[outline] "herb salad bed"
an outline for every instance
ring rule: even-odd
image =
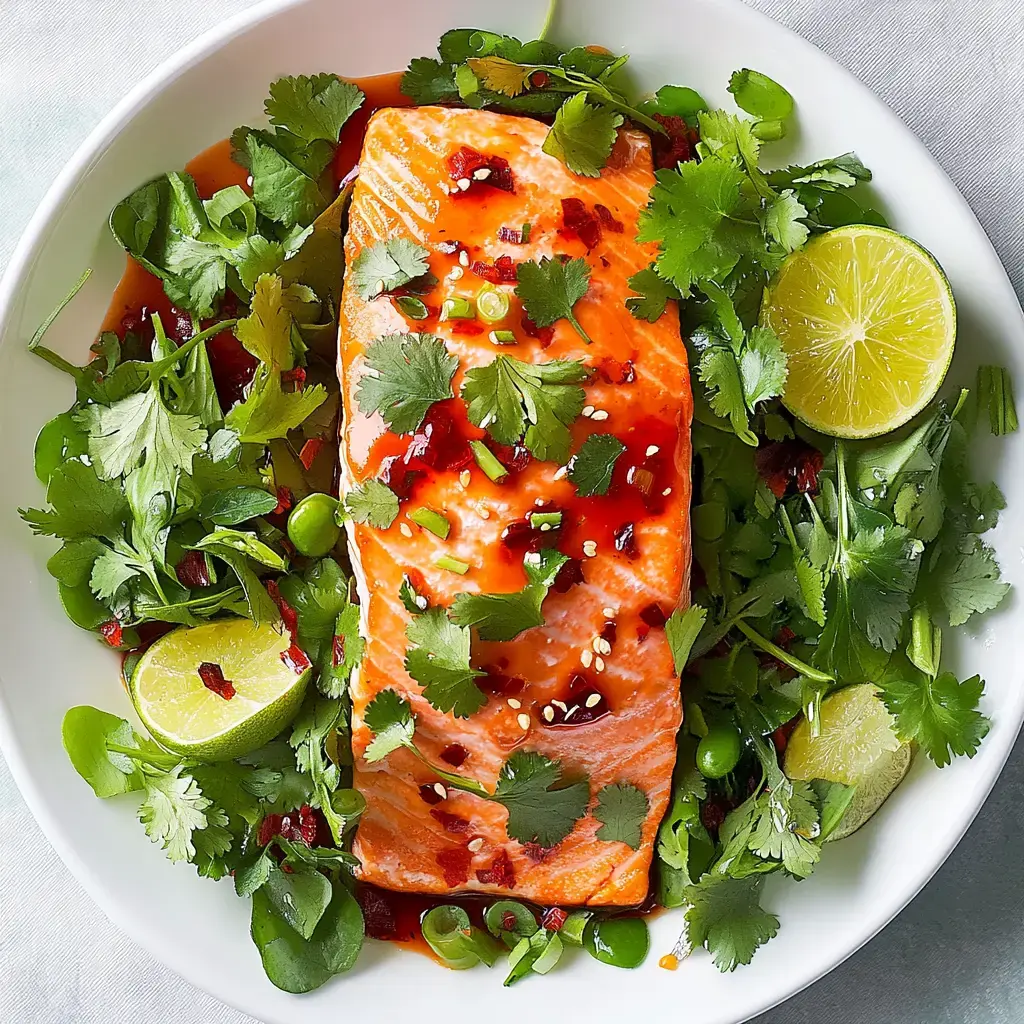
[[[652,887],[660,906],[687,908],[678,955],[704,945],[723,971],[747,962],[780,924],[759,902],[765,874],[807,878],[855,794],[849,785],[789,780],[779,764],[795,719],[818,720],[824,697],[850,683],[875,682],[902,738],[939,765],[975,753],[987,730],[979,677],[961,680],[941,667],[941,633],[997,606],[1008,590],[984,536],[1005,504],[996,485],[969,481],[971,433],[1017,429],[1011,383],[1003,369],[981,366],[975,388],[940,398],[900,434],[867,442],[839,442],[808,430],[785,411],[786,358],[778,337],[758,319],[763,292],[775,271],[814,235],[845,224],[885,223],[863,195],[871,173],[851,154],[801,167],[762,171],[760,150],[785,134],[794,110],[788,92],[755,71],[736,72],[729,88],[745,117],[709,108],[694,90],[670,85],[638,104],[618,87],[624,56],[458,29],[442,37],[438,58],[414,59],[401,85],[412,103],[454,103],[540,117],[551,123],[544,149],[582,177],[599,174],[624,123],[649,130],[659,169],[639,237],[659,245],[658,261],[632,278],[631,313],[653,322],[678,301],[695,376],[692,607],[653,618],[670,642],[686,705],[670,809],[659,829]],[[252,936],[271,982],[291,992],[309,991],[354,966],[365,933],[382,935],[380,894],[356,886],[351,839],[364,805],[352,784],[347,687],[365,649],[340,524],[346,517],[384,529],[396,520],[404,497],[400,479],[376,480],[335,500],[333,464],[339,405],[334,365],[347,183],[336,174],[338,140],[364,100],[358,86],[327,74],[276,81],[266,105],[272,128],[234,132],[232,157],[251,174],[251,189],[234,185],[202,198],[189,174],[173,172],[141,187],[111,213],[111,230],[135,261],[157,278],[176,315],[139,317],[128,329],[100,334],[88,365],[75,367],[43,345],[44,323],[29,347],[75,380],[76,404],[40,432],[35,460],[49,508],[22,511],[33,532],[63,541],[48,563],[69,618],[121,652],[128,681],[147,645],[166,630],[236,615],[287,628],[298,665],[312,675],[300,711],[276,739],[236,760],[208,762],[172,754],[118,717],[86,706],[68,711],[63,736],[72,762],[100,798],[138,792],[140,822],[171,859],[191,862],[204,877],[232,878],[237,894],[252,901]],[[499,352],[462,390],[470,419],[492,435],[473,455],[481,470],[500,481],[511,457],[561,462],[581,497],[603,496],[624,448],[611,433],[594,435],[574,454],[568,428],[583,411],[584,363],[524,362]],[[484,909],[445,903],[425,909],[421,933],[438,959],[460,970],[510,954],[507,983],[552,970],[570,945],[617,966],[636,966],[648,952],[643,918],[496,900]],[[381,338],[368,353],[359,406],[382,413],[395,433],[414,433],[432,406],[451,399],[454,363],[441,340],[419,329],[428,252],[400,238],[366,249],[347,271],[365,299],[388,294],[410,323],[409,332]],[[466,595],[449,610],[428,607],[409,580],[400,595],[411,613],[409,671],[434,706],[466,718],[481,705],[471,637],[499,640],[543,622],[543,601],[568,560],[555,550],[527,566],[527,587],[513,595]],[[495,790],[433,764],[439,783],[507,807],[510,839],[552,847],[588,812],[590,787],[536,751],[511,755]],[[535,336],[564,318],[587,340],[572,311],[590,283],[587,260],[515,262],[466,268],[487,284],[510,283]],[[371,761],[416,745],[414,715],[399,694],[386,690],[367,708]],[[621,784],[598,793],[599,838],[636,845],[647,802],[639,788]],[[614,226],[568,206],[564,227],[583,239]],[[297,525],[296,507],[319,494],[325,512]],[[502,173],[486,162],[465,168],[469,182]]]

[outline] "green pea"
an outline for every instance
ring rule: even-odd
[[[721,722],[712,725],[705,736],[700,741],[697,748],[696,759],[698,769],[707,778],[720,779],[735,768],[740,758],[742,747],[742,738],[737,728],[730,722]]]
[[[327,555],[334,547],[340,537],[340,528],[335,519],[339,502],[329,495],[322,493],[313,493],[304,498],[292,509],[287,522],[288,537],[300,554],[310,557],[321,557]]]
[[[34,449],[34,467],[37,478],[46,486],[55,469],[69,459],[84,454],[88,448],[85,434],[75,422],[70,413],[63,413],[46,423],[37,436]]]
[[[604,963],[621,968],[634,968],[643,963],[649,951],[650,941],[646,921],[639,917],[617,917],[591,920],[584,933],[584,946],[593,957]]]

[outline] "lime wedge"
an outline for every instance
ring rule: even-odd
[[[830,838],[835,840],[849,835],[867,821],[884,802],[906,774],[912,758],[912,745],[900,741],[893,729],[893,720],[873,684],[857,684],[838,691],[825,698],[820,707],[820,734],[813,738],[809,721],[802,719],[792,733],[786,748],[784,770],[790,778],[798,780],[819,779],[858,787],[839,826]]]
[[[949,283],[935,259],[915,242],[887,228],[856,224],[820,234],[786,260],[771,286],[761,312],[762,323],[777,332],[788,358],[789,373],[782,402],[797,418],[824,434],[851,438],[873,437],[891,431],[911,419],[933,398],[941,384],[952,357],[956,330],[956,311]]]
[[[267,743],[289,723],[300,706],[310,674],[310,664],[305,655],[283,658],[292,646],[290,635],[279,625],[259,625],[241,618],[176,629],[154,643],[141,657],[132,675],[130,690],[136,710],[153,737],[169,749],[205,762],[237,758]]]

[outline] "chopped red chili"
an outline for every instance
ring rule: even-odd
[[[283,622],[288,632],[294,636],[298,625],[297,614],[281,593],[276,579],[266,583],[266,589],[277,606]]]
[[[601,241],[601,224],[596,214],[588,210],[582,200],[575,198],[561,199],[562,213],[562,226],[559,230],[559,234],[566,238],[577,238],[584,243],[588,250],[593,249]]]
[[[654,119],[665,128],[667,134],[652,133],[652,150],[656,169],[675,169],[677,164],[694,159],[696,143],[700,140],[696,129],[691,128],[682,117],[655,114]]]
[[[305,470],[309,471],[313,463],[326,443],[324,439],[319,437],[306,440],[299,452],[299,459]]]
[[[264,818],[258,831],[258,841],[260,846],[265,846],[278,836],[294,842],[301,842],[310,847],[314,845],[320,831],[320,812],[307,805],[284,814],[270,814]]]
[[[459,744],[452,744],[445,747],[440,753],[441,759],[454,767],[459,767],[464,763],[469,755],[469,751],[464,747]]]
[[[294,643],[292,643],[289,648],[281,653],[280,658],[283,663],[298,675],[300,675],[310,667],[311,663],[305,652]]]
[[[507,850],[502,849],[488,868],[476,871],[477,879],[482,883],[512,889],[515,885],[515,871]]]
[[[583,566],[581,560],[571,558],[562,564],[551,587],[558,593],[566,593],[574,586],[584,582]]]
[[[232,699],[236,693],[236,689],[230,680],[225,679],[222,668],[219,664],[211,662],[202,662],[197,669],[205,688],[226,700]]]
[[[433,809],[430,813],[442,826],[449,833],[458,834],[467,833],[470,829],[470,822],[462,817],[437,809]]]
[[[509,162],[500,156],[489,156],[464,145],[447,159],[449,175],[456,183],[467,181],[471,184],[464,188],[458,185],[451,198],[460,198],[468,195],[479,187],[484,186],[511,193],[515,192],[514,179]]]
[[[609,357],[601,360],[597,370],[609,384],[620,385],[634,382],[636,378],[636,371],[632,359],[621,362]]]
[[[758,448],[754,454],[757,471],[774,495],[780,499],[786,495],[791,483],[799,493],[817,494],[818,488],[817,478],[825,458],[819,450],[799,439],[788,439],[783,441],[769,443]]]
[[[523,312],[520,323],[523,329],[528,336],[535,338],[540,342],[541,348],[546,349],[552,342],[554,335],[554,329],[552,326],[540,327]]]
[[[484,669],[485,675],[476,680],[477,685],[485,692],[499,696],[512,696],[519,693],[524,689],[525,683],[522,678],[507,675],[497,669],[485,665]]]
[[[460,470],[471,463],[473,459],[472,452],[455,419],[456,399],[436,403],[431,407],[420,427],[409,441],[404,458],[406,466],[421,466],[436,470]],[[400,498],[408,495],[408,491],[388,484]]]
[[[550,80],[549,75],[545,72],[541,70],[537,70],[531,74],[529,80],[532,87],[538,89],[542,89],[546,87]]]
[[[277,486],[277,505],[271,514],[279,515],[288,511],[292,507],[293,501],[292,491],[287,486]]]
[[[551,849],[532,842],[523,844],[523,852],[529,859],[535,863],[539,863],[546,859],[551,852]]]
[[[430,805],[435,805],[441,802],[443,798],[435,789],[432,784],[424,784],[419,787],[419,793],[422,800]]]
[[[541,922],[542,927],[549,931],[559,932],[567,920],[568,914],[560,908],[555,907],[549,909],[543,916]]]
[[[122,646],[123,638],[123,628],[120,622],[117,618],[113,618],[99,625],[98,631],[109,646],[116,648]]]
[[[659,628],[664,627],[668,617],[658,603],[651,603],[643,608],[639,613],[640,619],[647,625],[652,628]]]
[[[421,471],[408,469],[401,456],[395,455],[386,458],[382,461],[379,473],[379,479],[396,494],[400,500],[408,498],[417,479],[422,475]]]
[[[614,647],[617,634],[617,627],[615,621],[606,621],[603,625],[600,635],[600,637]]]
[[[625,229],[623,223],[614,217],[610,209],[603,204],[598,203],[593,206],[601,227],[605,230],[615,233],[623,233]]]
[[[633,523],[629,522],[619,527],[614,533],[614,545],[616,550],[625,554],[630,558],[635,558],[639,553],[635,535],[635,527]]]
[[[212,580],[206,553],[194,550],[186,553],[175,566],[175,574],[179,582],[186,587],[206,587],[211,585]]]
[[[332,666],[337,667],[343,663],[345,659],[345,637],[335,634],[333,638],[332,655]]]
[[[446,883],[450,887],[455,887],[463,885],[468,881],[472,855],[469,851],[461,847],[440,851],[436,856],[436,861],[441,869]]]
[[[503,226],[499,230],[497,234],[499,241],[512,244],[520,245],[524,242],[522,230]]]
[[[306,371],[303,367],[296,367],[290,370],[282,372],[281,377],[282,384],[295,383],[295,391],[300,391],[304,388],[307,376]]]
[[[484,333],[484,326],[476,322],[469,320],[456,319],[449,322],[449,329],[453,335],[476,336]]]
[[[497,257],[493,265],[481,260],[477,260],[472,263],[470,269],[477,276],[491,283],[515,283],[518,279],[517,267],[512,257],[505,255]]]

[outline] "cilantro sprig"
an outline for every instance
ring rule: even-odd
[[[525,261],[518,266],[518,280],[515,293],[521,300],[529,318],[540,327],[550,326],[560,319],[566,319],[587,345],[593,342],[575,317],[574,306],[587,292],[591,274],[590,266],[582,256],[566,261],[544,257],[539,261]]]
[[[546,461],[567,462],[571,438],[569,428],[585,406],[585,393],[579,385],[589,379],[590,372],[581,361],[560,360],[544,363],[527,363],[509,356],[499,355],[490,364],[468,370],[461,390],[471,422],[487,430],[501,444],[515,444],[521,437],[536,458]]]

